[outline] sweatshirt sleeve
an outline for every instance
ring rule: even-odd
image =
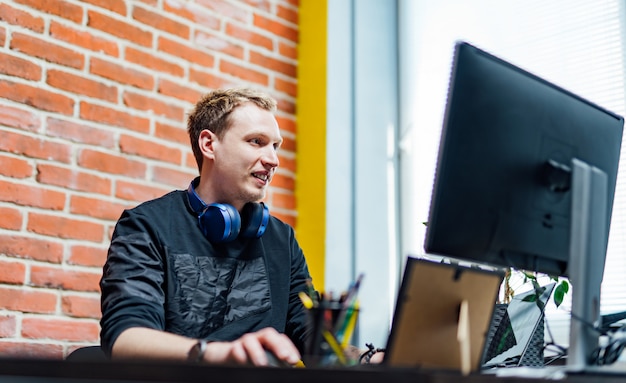
[[[110,357],[112,347],[118,336],[125,330],[132,327],[144,327],[156,329],[163,329],[165,324],[164,315],[164,306],[165,294],[163,289],[164,279],[164,265],[156,235],[147,218],[128,209],[122,215],[115,227],[100,283],[102,316],[100,321],[101,327],[101,345],[104,352]]]

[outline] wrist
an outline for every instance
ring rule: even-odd
[[[187,361],[193,363],[197,364],[202,362],[209,342],[207,340],[201,339],[196,342],[191,348],[188,352],[187,357]]]

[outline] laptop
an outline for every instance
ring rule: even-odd
[[[482,368],[501,367],[514,367],[523,366],[544,367],[543,352],[544,340],[542,331],[536,331],[542,325],[546,306],[557,283],[550,283],[541,287],[542,293],[538,296],[534,289],[514,296],[511,301],[498,316],[494,315],[486,341],[482,364]]]

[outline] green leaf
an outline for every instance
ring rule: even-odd
[[[524,302],[536,302],[538,297],[536,294],[531,294],[526,296],[521,300]]]
[[[559,307],[562,303],[564,299],[565,293],[566,295],[569,290],[569,285],[567,281],[563,280],[555,289],[554,296],[554,300],[556,307]]]

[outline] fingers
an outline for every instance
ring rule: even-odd
[[[274,328],[267,328],[258,332],[259,340],[264,349],[272,353],[279,361],[283,361],[289,364],[294,365],[300,360],[300,356],[299,352],[291,340],[284,334],[278,333]]]
[[[233,362],[241,364],[251,364],[255,366],[265,366],[279,364],[295,365],[300,359],[300,355],[297,349],[290,339],[285,335],[278,332],[272,328],[266,328],[254,333],[246,334],[233,343],[232,358]]]

